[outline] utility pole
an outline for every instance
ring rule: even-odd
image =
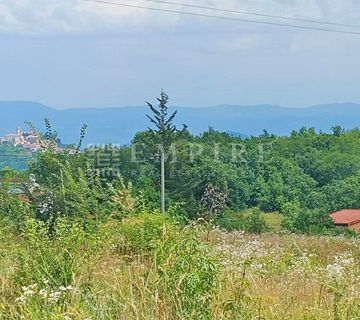
[[[165,207],[165,153],[163,149],[161,152],[161,212],[164,213],[165,213],[166,208]]]
[[[150,132],[154,134],[154,140],[161,143],[161,152],[160,156],[161,166],[160,170],[161,180],[161,203],[160,205],[162,213],[165,213],[165,167],[166,149],[170,146],[173,135],[176,131],[176,127],[173,123],[174,118],[178,111],[173,112],[170,116],[168,113],[168,108],[167,104],[169,99],[165,92],[162,91],[160,98],[157,99],[159,103],[157,107],[148,102],[146,102],[152,113],[152,116],[147,115],[147,117],[154,126],[155,124],[156,130],[149,128]]]

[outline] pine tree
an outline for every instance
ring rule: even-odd
[[[147,115],[150,121],[154,124],[156,128],[155,130],[151,129],[150,130],[154,135],[154,136],[158,138],[162,148],[160,153],[161,161],[161,212],[165,213],[165,158],[166,150],[171,144],[176,127],[173,123],[173,121],[178,111],[173,112],[169,117],[168,112],[168,108],[167,104],[169,99],[166,93],[162,91],[160,98],[157,99],[159,103],[158,107],[154,107],[151,103],[147,102],[148,105],[153,114],[152,116]]]
[[[159,138],[162,145],[164,149],[170,145],[172,140],[173,134],[176,130],[176,126],[172,123],[177,113],[177,109],[168,117],[168,106],[167,106],[169,99],[168,95],[162,91],[160,96],[161,97],[157,99],[159,103],[158,107],[154,107],[151,103],[147,102],[147,106],[148,105],[153,114],[152,116],[147,115],[150,121],[154,124],[156,128],[155,130],[150,128],[150,131],[155,134]]]

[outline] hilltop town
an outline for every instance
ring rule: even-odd
[[[23,132],[21,131],[20,127],[17,127],[15,133],[9,133],[0,138],[0,144],[6,144],[10,145],[15,146],[15,147],[20,146],[29,151],[34,152],[35,152],[41,149],[40,139],[38,133],[34,132],[35,131]]]

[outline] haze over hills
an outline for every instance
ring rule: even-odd
[[[313,106],[306,108],[289,108],[269,105],[241,106],[226,105],[204,108],[189,108],[179,107],[176,122],[179,126],[184,123],[188,124],[190,131],[196,134],[206,130],[211,126],[220,131],[235,132],[246,136],[260,134],[265,128],[268,132],[280,135],[288,135],[292,130],[304,127],[314,127],[318,130],[329,131],[332,126],[339,125],[347,129],[358,127],[360,119],[360,104],[345,103],[341,104],[330,104]],[[0,102],[0,136],[14,131],[17,126],[26,129],[25,121],[29,121],[42,130],[44,117],[48,118],[64,143],[77,142],[81,125],[85,123],[89,126],[85,143],[101,144],[105,143],[124,144],[129,143],[136,132],[145,129],[149,126],[149,122],[145,115],[149,111],[147,107],[132,107],[88,109],[70,109],[60,110],[51,108],[38,103],[17,101],[11,102]]]

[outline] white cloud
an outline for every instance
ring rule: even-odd
[[[6,33],[38,35],[45,34],[83,34],[112,33],[118,31],[120,27],[128,26],[129,27],[134,26],[139,27],[158,23],[151,18],[153,14],[146,10],[140,10],[123,7],[96,3],[87,2],[82,0],[3,0],[0,4],[0,33]],[[175,16],[161,18],[167,23],[171,23],[179,19]],[[142,1],[131,1],[130,4],[137,4]]]
[[[101,4],[92,3],[81,0],[2,0],[0,4],[0,33],[31,35],[52,34],[81,34],[114,33],[128,30],[133,27],[149,28],[182,26],[186,23],[201,23],[204,19],[194,17],[190,18],[185,16],[170,14],[162,14],[151,11]],[[242,10],[287,16],[306,17],[338,21],[340,22],[355,23],[360,19],[360,2],[353,0],[266,0],[248,0],[240,1],[234,0],[200,1],[194,2],[187,0],[182,3],[200,4],[238,10]],[[111,0],[114,2],[118,2],[179,10],[179,8],[158,4],[151,3],[141,0]],[[192,9],[184,7],[180,10],[212,13],[208,11]],[[249,19],[256,17],[244,16]],[[260,25],[253,27],[259,29]]]
[[[242,34],[235,36],[222,38],[217,41],[217,48],[225,52],[231,53],[232,52],[246,52],[258,49],[264,46],[266,42],[265,38],[257,34]]]

